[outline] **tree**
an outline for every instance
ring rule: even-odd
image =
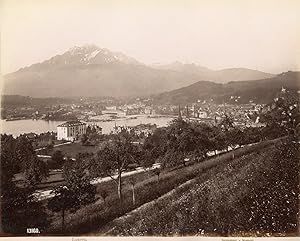
[[[237,127],[235,127],[226,132],[227,136],[227,139],[228,143],[227,143],[233,150],[237,145],[240,146],[244,144],[245,144],[245,139],[244,132],[240,129]]]
[[[46,163],[40,160],[35,156],[33,156],[31,162],[29,162],[24,172],[25,176],[25,180],[26,184],[32,187],[36,187],[37,185],[37,184],[41,183],[43,179],[46,179],[49,175],[49,170]]]
[[[132,143],[132,137],[129,132],[128,128],[120,128],[119,132],[113,135],[111,140],[103,145],[102,149],[100,149],[92,159],[90,163],[90,171],[95,177],[102,176],[109,176],[113,180],[117,187],[119,199],[122,203],[122,172],[129,166],[127,165],[136,161],[134,157],[135,153],[135,149]]]
[[[159,168],[155,168],[153,171],[153,172],[157,177],[157,183],[159,183],[159,178],[161,171]]]
[[[264,128],[262,127],[248,127],[243,130],[244,134],[244,139],[245,137],[244,144],[246,144],[255,143],[260,141],[263,140],[264,132]]]
[[[211,139],[210,141],[209,136],[211,129],[208,125],[201,123],[197,123],[187,122],[180,118],[175,120],[174,120],[166,130],[165,152],[162,163],[164,167],[175,166],[181,164],[185,165],[185,158],[193,158],[197,160],[197,161],[202,160],[207,156],[207,152],[211,149]]]
[[[76,210],[76,208],[74,208],[74,204],[76,203],[76,199],[74,194],[72,190],[65,186],[60,186],[56,188],[50,193],[54,195],[54,197],[49,200],[48,203],[48,208],[54,212],[61,212],[62,218],[62,223],[61,232],[64,233],[65,227],[65,214],[67,210]]]
[[[92,134],[92,129],[90,125],[88,125],[86,129],[86,133],[88,136],[91,132]]]
[[[226,114],[225,115],[222,120],[219,124],[219,126],[222,130],[227,131],[228,131],[234,127],[234,121],[232,117]]]
[[[167,148],[167,128],[157,128],[152,135],[149,135],[145,140],[143,146],[143,150],[145,155],[144,157],[146,166],[150,165],[151,162],[154,163],[156,159],[158,159],[162,157],[165,153]]]
[[[152,167],[153,163],[154,164],[156,159],[155,158],[151,153],[152,153],[152,151],[148,149],[144,149],[144,147],[140,152],[136,159],[139,160],[139,164],[144,168],[146,169]]]
[[[20,171],[24,173],[25,175],[25,182],[29,185],[35,186],[48,176],[48,170],[47,166],[43,161],[39,160],[36,154],[30,141],[24,136],[19,136],[16,140],[15,154],[17,159],[18,165],[20,165]]]
[[[219,124],[218,127],[219,127],[222,134],[220,134],[219,139],[221,145],[220,146],[224,145],[224,150],[226,147],[227,151],[229,151],[229,147],[232,146],[232,141],[230,131],[232,131],[234,128],[234,122],[233,117],[230,116],[226,114],[225,115],[222,120]]]
[[[91,203],[95,201],[96,187],[89,183],[91,179],[87,171],[87,165],[84,159],[77,158],[76,162],[69,159],[67,159],[63,167],[63,175],[66,182],[66,186],[60,186],[53,190],[54,197],[48,201],[48,208],[55,212],[61,212],[62,218],[62,233],[64,232],[65,226],[65,215],[67,211],[74,212],[84,205]]]
[[[296,128],[300,121],[300,111],[299,107],[300,102],[298,93],[286,90],[284,90],[279,93],[277,98],[275,98],[273,103],[272,103],[267,106],[271,109],[261,116],[261,121],[266,125],[265,129],[265,133],[267,137],[274,138],[285,135],[295,135],[296,131]]]
[[[48,144],[47,145],[45,149],[47,154],[48,153],[51,152],[53,150],[54,146],[52,143],[50,143]]]
[[[105,204],[105,201],[108,196],[108,192],[106,190],[102,189],[100,192],[100,196],[101,196]]]
[[[145,139],[146,136],[144,132],[142,131],[139,135],[139,139],[141,140]]]
[[[4,188],[3,190],[10,187],[9,186],[15,174],[19,172],[21,168],[17,157],[15,153],[16,153],[16,141],[11,135],[1,134],[1,170],[6,170],[1,172],[1,184]]]
[[[18,187],[13,183],[7,191],[2,190],[1,199],[1,211],[2,231],[8,234],[19,234],[26,235],[27,233],[26,231],[28,227],[38,228],[41,234],[49,224],[45,208],[42,204],[33,194],[33,189],[26,187]]]
[[[81,144],[84,145],[86,145],[88,141],[88,137],[87,134],[83,134],[82,136],[81,134],[81,138],[80,141],[81,139]]]
[[[206,158],[209,151],[211,151],[215,150],[215,147],[213,141],[213,131],[214,131],[212,127],[204,123],[199,123],[195,122],[197,123],[191,123],[191,126],[194,131],[193,130],[193,135],[191,141],[192,146],[193,144],[194,150],[195,151],[191,151],[192,155],[192,156],[196,157],[197,160],[202,160]]]
[[[190,135],[192,131],[187,122],[180,118],[173,120],[166,130],[166,151],[164,156],[162,160],[162,167],[165,167],[176,166],[180,164],[185,164],[184,160],[186,152],[188,152],[193,149],[193,147],[188,145],[192,142],[190,142]]]
[[[221,151],[228,148],[228,143],[225,133],[220,130],[220,131],[214,138],[214,140],[216,147],[217,150]]]
[[[213,126],[211,129],[209,136],[210,142],[210,151],[214,151],[216,156],[217,153],[217,150],[223,150],[225,147],[225,136],[220,127],[218,126]]]
[[[98,141],[100,137],[100,135],[95,132],[93,132],[88,135],[88,139],[89,143],[92,143],[90,144],[95,145]]]
[[[90,185],[91,177],[88,171],[88,159],[84,159],[79,157],[77,157],[75,161],[68,159],[64,165],[63,170],[63,176],[66,182],[66,186],[71,190],[74,192],[76,198],[75,207],[78,206],[78,208],[88,203],[94,202],[95,200],[96,187],[91,184]]]
[[[30,150],[34,150],[28,141],[29,140],[23,138],[18,140],[9,135],[1,135],[1,170],[6,170],[1,172],[1,211],[2,231],[6,233],[15,234],[26,234],[26,229],[29,227],[34,227],[39,228],[40,232],[49,224],[45,210],[41,203],[39,202],[34,194],[36,184],[41,181],[42,177],[40,164],[42,164]],[[17,173],[21,173],[25,175],[26,179],[25,185],[17,186],[15,182],[15,176]]]
[[[54,163],[54,165],[55,167],[60,169],[60,167],[61,169],[64,163],[64,156],[61,150],[56,150],[51,157],[51,159]]]

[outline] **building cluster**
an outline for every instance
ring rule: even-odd
[[[132,115],[144,115],[142,114],[149,115],[154,115],[155,113],[155,109],[152,107],[140,102],[136,102],[138,103],[129,104],[125,104],[121,106],[118,107],[119,110],[123,111],[125,116]]]
[[[191,120],[199,121],[208,123],[215,124],[219,123],[225,116],[230,116],[233,118],[234,122],[237,126],[245,127],[250,126],[255,126],[259,125],[259,116],[265,105],[259,104],[255,104],[253,103],[236,105],[230,104],[225,104],[219,105],[211,103],[194,103],[194,104],[180,108],[180,115]]]
[[[138,136],[144,136],[146,137],[152,134],[157,129],[157,125],[156,124],[152,124],[148,123],[149,124],[141,124],[134,126],[126,126],[126,129],[129,130],[130,133],[135,135]],[[114,134],[119,133],[122,129],[125,126],[115,126],[112,132]]]
[[[154,132],[157,128],[157,125],[155,124],[151,124],[147,123],[149,124],[140,124],[136,126],[132,127],[131,128],[132,131],[134,131],[135,135],[139,136],[143,135],[143,136],[147,137],[154,133]]]
[[[242,127],[257,126],[262,124],[259,121],[259,116],[265,105],[251,103],[238,105],[228,104],[217,105],[219,104],[209,103],[194,103],[190,105],[179,107],[181,106],[156,106],[156,110],[163,110],[167,112],[159,112],[161,113],[171,113],[174,115],[179,115],[187,119],[194,121],[203,122],[214,125],[218,124],[226,115],[233,118],[235,125]],[[91,125],[89,126],[83,122],[79,121],[69,121],[62,124],[57,127],[57,140],[67,140],[72,141],[77,140],[81,135],[86,133],[93,128],[96,133],[102,133],[102,129]],[[113,106],[109,106],[103,112],[103,114],[109,114],[117,113],[117,115],[123,114],[123,116],[128,115],[147,114],[151,115],[155,110],[151,107],[138,104],[131,104],[133,105]],[[156,125],[144,124],[133,127],[127,127],[137,135],[141,135],[148,136],[156,129]],[[116,126],[113,133],[117,133],[119,127]]]

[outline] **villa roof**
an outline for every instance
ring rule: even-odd
[[[80,121],[75,120],[73,121],[68,121],[57,126],[60,127],[70,127],[82,125],[86,125],[87,124]]]

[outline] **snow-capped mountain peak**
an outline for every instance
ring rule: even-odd
[[[82,64],[102,64],[115,62],[119,62],[129,64],[140,64],[139,62],[132,58],[125,55],[125,54],[118,52],[114,52],[109,50],[105,48],[100,48],[95,45],[84,45],[80,47],[76,46],[71,48],[65,53],[61,56],[69,56],[72,61],[77,60],[74,62],[78,62]],[[68,61],[65,63],[69,63]]]
[[[135,65],[144,65],[133,58],[126,55],[120,52],[113,52],[108,49],[104,48],[99,48],[98,46],[91,44],[81,46],[75,46],[69,49],[65,52],[63,54],[57,55],[51,58],[40,63],[37,63],[27,67],[22,68],[18,71],[25,71],[30,68],[38,70],[45,69],[61,68],[73,66],[101,65],[106,64],[117,63]]]

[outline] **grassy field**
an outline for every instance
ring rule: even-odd
[[[130,185],[127,182],[128,178],[124,178],[123,196],[124,195],[122,204],[121,205],[118,199],[115,183],[111,182],[104,183],[97,186],[98,194],[98,201],[77,211],[76,213],[67,215],[66,222],[66,233],[81,234],[97,230],[101,233],[102,228],[109,222],[116,218],[121,216],[130,211],[167,193],[176,188],[181,184],[196,177],[204,175],[211,168],[218,165],[223,164],[225,165],[233,159],[247,154],[265,147],[273,143],[269,141],[270,142],[260,143],[259,144],[238,149],[232,152],[226,153],[203,162],[194,164],[186,167],[181,167],[171,170],[165,170],[161,173],[159,183],[157,180],[157,176],[153,173],[142,173],[135,175],[136,181],[135,191],[136,197],[136,204],[133,206],[132,199],[132,193]],[[53,219],[52,225],[48,232],[51,233],[59,233],[61,221],[59,217]],[[109,194],[105,202],[101,199],[99,194],[101,190],[106,190]]]
[[[34,141],[33,144],[34,148],[36,149],[44,147],[46,147],[48,144],[49,146],[50,140],[37,140],[39,141]],[[55,145],[64,143],[67,141],[61,140],[55,140],[57,139],[53,140],[53,144]]]
[[[62,171],[55,171],[51,170],[47,179],[42,181],[37,187],[38,190],[46,190],[54,188],[56,186],[64,184],[64,180],[62,175]],[[19,185],[23,185],[24,183],[24,175],[23,173],[19,173],[15,175],[15,180]]]
[[[76,142],[77,143],[73,143],[59,146],[55,147],[51,150],[44,150],[38,151],[38,153],[36,154],[47,155],[51,156],[55,151],[60,150],[66,156],[70,157],[75,158],[78,153],[84,153],[86,152],[91,153],[95,153],[98,149],[98,147],[96,146],[84,146],[80,143]]]
[[[190,235],[223,236],[268,236],[272,235],[285,236],[299,236],[298,226],[299,210],[299,146],[292,151],[289,147],[290,143],[279,148],[273,145],[235,159],[227,164],[223,163],[208,170],[184,185],[180,186],[170,194],[150,203],[146,204],[137,210],[115,220],[99,230],[100,234],[106,231],[106,235]]]
[[[50,171],[49,176],[46,180],[42,182],[38,185],[38,189],[41,190],[46,190],[54,188],[56,186],[63,185],[64,183],[64,179],[62,173],[62,171]]]

